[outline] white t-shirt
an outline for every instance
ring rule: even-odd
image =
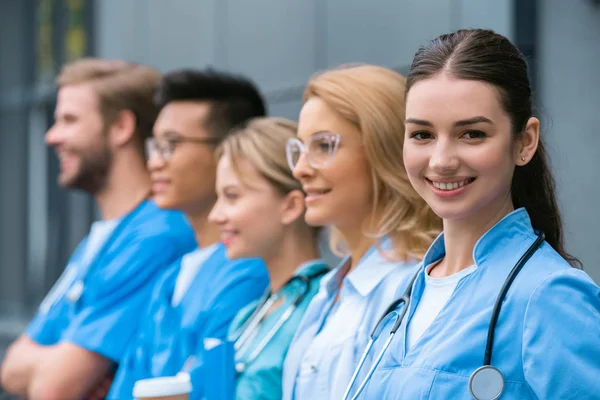
[[[107,241],[121,220],[121,218],[118,219],[97,221],[92,224],[84,252],[81,261],[81,265],[89,265],[94,259],[101,248]]]
[[[181,268],[176,280],[175,287],[171,302],[172,306],[177,306],[181,301],[198,272],[203,263],[217,250],[217,244],[214,244],[205,248],[200,248],[183,256],[181,263]]]
[[[477,268],[475,264],[455,274],[446,277],[438,278],[433,278],[428,273],[435,264],[427,265],[425,277],[425,287],[419,302],[408,326],[407,339],[408,349],[412,348],[413,346],[423,334],[446,304],[450,298],[460,280],[474,271]]]

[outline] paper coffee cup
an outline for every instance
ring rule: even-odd
[[[188,395],[192,390],[192,386],[189,375],[183,373],[170,377],[163,377],[141,380],[137,381],[134,386],[133,393],[133,397],[137,400],[188,400]]]

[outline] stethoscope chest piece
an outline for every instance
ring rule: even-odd
[[[500,398],[504,388],[504,379],[502,373],[496,368],[490,365],[483,365],[472,373],[469,379],[469,390],[474,399],[479,400],[495,400]]]

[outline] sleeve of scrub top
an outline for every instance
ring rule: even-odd
[[[600,394],[600,288],[594,284],[586,274],[579,270],[571,269],[553,273],[541,283],[531,295],[525,316],[523,338],[523,364],[525,377],[532,391],[538,399],[589,399]]]
[[[90,299],[84,302],[62,337],[62,341],[70,342],[87,350],[95,352],[116,362],[122,357],[133,334],[137,330],[140,317],[148,303],[153,285],[162,271],[171,263],[176,255],[177,248],[163,236],[140,238],[129,244],[119,252],[115,256],[108,264],[101,267],[101,271],[93,281],[93,286],[86,289],[92,292]]]
[[[211,307],[202,312],[197,318],[197,327],[196,331],[201,333],[200,341],[204,338],[216,338],[224,340],[227,338],[229,328],[231,323],[237,314],[242,308],[258,298],[263,294],[268,283],[268,276],[264,267],[259,261],[242,260],[232,267],[230,271],[235,271],[235,275],[228,280],[224,279],[222,281],[223,286],[216,291],[220,294],[213,301]]]
[[[242,308],[262,295],[268,283],[268,276],[262,264],[254,261],[245,260],[238,263],[238,268],[231,268],[236,271],[237,275],[225,283],[218,291],[219,295],[210,309],[200,314],[197,319],[199,326],[197,331],[202,333],[196,340],[202,341],[206,338],[215,338],[227,341],[229,327],[234,318]],[[213,384],[216,382],[208,382],[204,380],[205,368],[219,368],[220,366],[207,365],[202,354],[204,350],[200,349],[196,358],[196,362],[190,372],[193,388],[190,400],[200,399],[205,389],[205,385]],[[254,270],[251,275],[243,269],[247,271]]]

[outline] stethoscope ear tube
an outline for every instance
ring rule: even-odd
[[[399,328],[409,307],[412,288],[417,277],[422,270],[420,267],[417,272],[410,281],[405,291],[401,297],[393,302],[386,310],[376,325],[371,334],[367,346],[366,346],[343,396],[343,400],[347,400],[365,361],[375,341],[379,336],[383,323],[388,315],[397,311],[395,311],[402,303],[404,305],[401,311],[397,314],[396,319],[390,331],[389,336],[380,352],[374,361],[365,378],[361,383],[351,400],[356,400],[362,392],[381,361],[391,342],[395,334]]]
[[[541,245],[545,239],[545,234],[540,232],[537,238],[514,266],[502,287],[499,294],[493,309],[488,330],[487,339],[484,357],[483,365],[491,365],[492,352],[494,340],[495,329],[503,301],[509,289],[519,272],[535,252]]]

